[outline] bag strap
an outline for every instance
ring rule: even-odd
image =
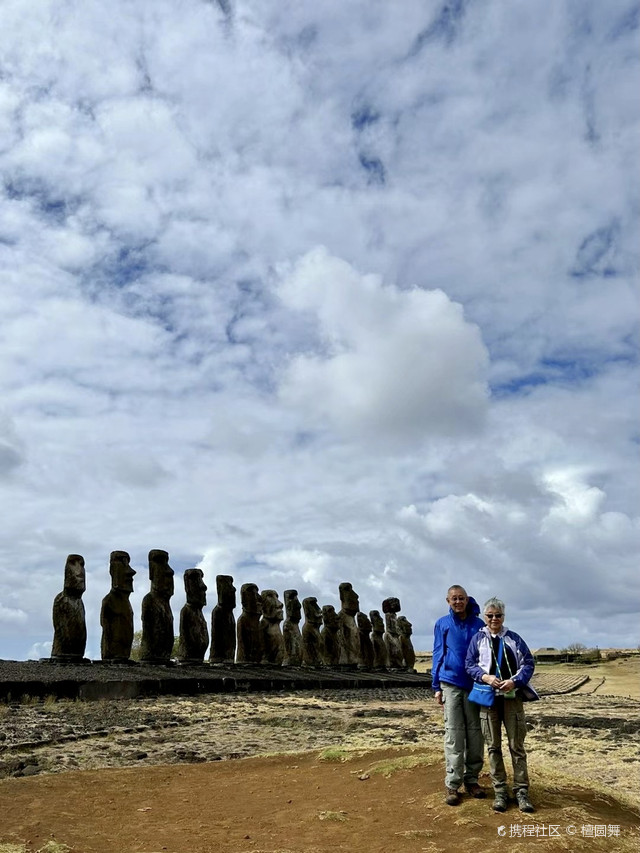
[[[493,648],[493,644],[491,643],[492,654],[496,663],[496,673],[502,681],[501,665],[504,654],[504,659],[506,663],[508,674],[511,679],[513,676],[507,654],[504,653],[504,638],[500,638],[499,650],[497,660]]]

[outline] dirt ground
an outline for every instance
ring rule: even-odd
[[[443,803],[442,716],[427,693],[410,689],[281,694],[255,694],[108,702],[44,702],[0,707],[0,801],[0,853],[68,853],[325,853],[350,850],[354,853],[430,853],[485,849],[492,843],[515,853],[543,845],[545,851],[582,850],[637,851],[639,839],[640,700],[612,694],[601,695],[597,692],[554,695],[528,705],[528,751],[535,815],[522,815],[513,804],[505,815],[493,814],[489,800],[464,799],[455,809]],[[490,786],[485,773],[480,784]]]

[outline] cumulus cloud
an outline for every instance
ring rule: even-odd
[[[344,430],[350,437],[388,440],[406,447],[406,441],[424,440],[433,435],[457,435],[473,432],[481,425],[488,398],[485,378],[488,358],[477,327],[465,321],[461,306],[451,302],[443,291],[403,290],[383,283],[378,275],[361,275],[343,260],[330,256],[326,249],[317,249],[300,260],[279,286],[279,294],[288,307],[312,312],[318,320],[321,353],[297,354],[287,367],[280,388],[281,398],[306,414]]]

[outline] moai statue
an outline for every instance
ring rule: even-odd
[[[389,658],[383,635],[385,628],[383,619],[378,610],[372,610],[369,614],[372,627],[372,635],[371,637],[374,655],[373,667],[377,670],[384,670],[388,668],[389,664]]]
[[[393,669],[401,669],[403,666],[403,659],[402,650],[397,623],[397,614],[401,608],[399,599],[394,597],[385,599],[382,603],[382,608],[385,615],[385,624],[386,628],[384,636],[385,644],[387,648],[389,659],[389,666]]]
[[[372,624],[369,618],[364,613],[360,612],[356,616],[359,637],[360,655],[360,662],[359,666],[364,669],[372,669],[374,665],[374,650],[371,638]]]
[[[210,663],[217,663],[234,664],[236,648],[236,620],[233,612],[236,605],[236,589],[233,583],[233,577],[226,575],[216,575],[216,582],[218,602],[212,613]]]
[[[322,624],[322,612],[317,602],[317,597],[306,597],[302,603],[305,616],[305,621],[301,632],[302,640],[302,660],[304,666],[315,667],[320,667],[323,663],[321,650],[322,646],[320,627]]]
[[[269,664],[282,665],[284,657],[284,640],[280,625],[283,619],[283,605],[278,597],[278,593],[274,590],[263,590],[261,594],[262,602],[262,618],[260,622],[260,627],[262,635],[262,644],[263,650],[262,663]]]
[[[140,660],[148,663],[169,664],[174,644],[174,621],[170,604],[170,600],[174,592],[174,572],[168,562],[169,556],[166,551],[159,549],[152,549],[148,555],[151,586],[150,592],[142,599],[142,632]]]
[[[415,672],[415,662],[416,656],[411,639],[412,631],[412,624],[404,615],[397,617],[397,624],[400,640],[403,657],[404,666],[410,671]]]
[[[196,567],[185,571],[183,577],[187,601],[180,613],[179,643],[177,657],[182,663],[202,663],[209,643],[209,635],[206,621],[201,610],[206,604],[206,597],[207,587],[204,582],[204,572]]]
[[[332,605],[326,605],[322,607],[323,626],[321,632],[321,652],[323,661],[326,666],[336,667],[339,664],[341,647],[340,628],[340,623],[339,616]]]
[[[341,609],[338,615],[340,627],[339,654],[339,664],[343,666],[356,667],[360,662],[360,642],[358,628],[356,624],[355,617],[359,610],[359,598],[351,583],[346,582],[339,584],[339,593],[341,604]]]
[[[84,605],[81,597],[86,588],[85,571],[85,562],[81,555],[72,554],[67,557],[64,578],[64,589],[54,599],[52,616],[53,620],[54,634],[51,656],[53,660],[61,662],[83,662],[87,636]]]
[[[242,584],[241,591],[241,598],[242,612],[237,621],[237,662],[260,664],[263,655],[262,644],[262,634],[260,628],[260,618],[262,614],[262,599],[256,584],[252,583]]]
[[[111,591],[102,599],[100,621],[102,629],[101,648],[101,656],[103,660],[121,663],[129,660],[134,636],[133,610],[129,598],[133,590],[133,578],[136,573],[130,565],[130,555],[123,551],[113,551],[110,555],[110,564],[109,569],[112,581]]]
[[[297,590],[284,590],[284,597],[286,617],[283,627],[284,651],[283,666],[300,666],[302,662],[302,638],[299,624],[301,617],[301,604],[299,600]]]

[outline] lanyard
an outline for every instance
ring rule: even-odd
[[[496,674],[502,682],[501,664],[504,650],[504,642],[503,638],[500,638],[498,657],[496,659],[493,643],[490,639],[491,650],[493,658],[496,664]],[[505,659],[510,679],[512,675],[507,655],[505,655]]]

